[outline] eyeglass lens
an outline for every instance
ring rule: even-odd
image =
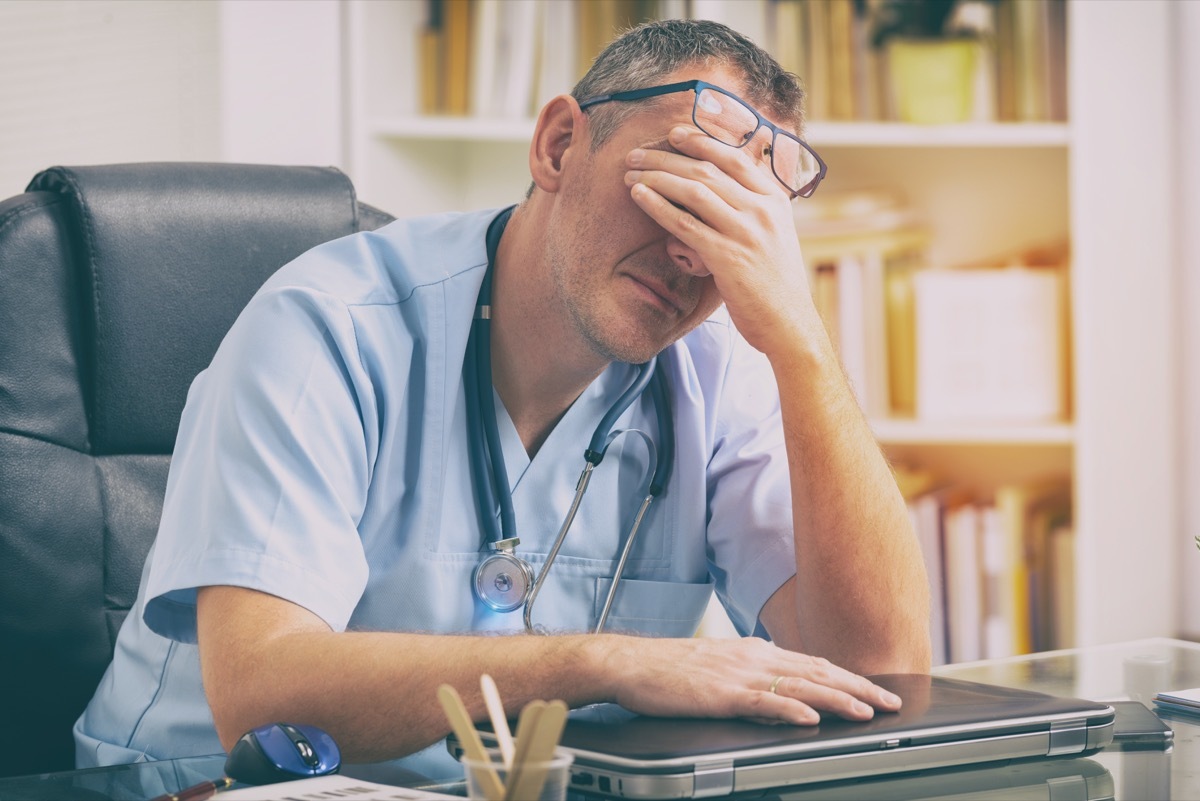
[[[694,122],[703,132],[732,147],[742,147],[754,136],[760,125],[757,114],[740,100],[709,88],[703,88],[697,93],[694,109]],[[775,132],[771,148],[771,164],[776,177],[792,191],[801,191],[817,177],[820,167],[816,157],[796,139],[782,132]]]

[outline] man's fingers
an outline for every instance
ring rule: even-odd
[[[631,189],[639,184],[650,188],[681,212],[689,213],[709,227],[719,232],[726,232],[738,229],[738,223],[732,208],[710,185],[661,171],[634,170],[626,173],[625,182]]]
[[[900,708],[901,704],[900,698],[862,676],[840,667],[822,658],[799,654],[794,654],[796,664],[784,668],[781,672],[785,675],[790,675],[789,670],[795,674],[809,679],[819,684],[841,690],[876,708],[894,711]]]
[[[825,712],[829,712],[850,720],[867,720],[874,716],[874,708],[848,693],[798,676],[784,678],[776,683],[775,694],[784,697],[799,701],[811,708]]]
[[[637,666],[621,681],[616,700],[634,712],[663,716],[737,717],[753,720],[811,726],[819,723],[821,714],[837,715],[850,720],[869,720],[877,710],[898,710],[900,700],[868,680],[822,659],[782,649],[754,637],[734,641],[702,640],[671,641],[669,646],[656,642],[652,650],[636,639],[629,643],[640,657],[623,663]]]
[[[668,139],[671,146],[685,155],[705,163],[712,163],[724,173],[732,177],[742,186],[758,194],[769,194],[782,193],[782,188],[773,176],[769,157],[755,158],[753,152],[757,143],[753,141],[740,149],[718,141],[698,129],[686,126],[676,126],[670,131]],[[672,155],[663,151],[662,155]]]
[[[682,208],[671,201],[645,183],[637,182],[630,187],[631,195],[636,204],[661,227],[689,247],[698,252],[704,252],[705,248],[711,244],[716,235],[712,229],[688,208]]]

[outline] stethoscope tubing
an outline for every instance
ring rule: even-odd
[[[611,584],[594,633],[603,631],[632,548],[651,503],[667,488],[673,466],[675,445],[672,415],[666,377],[655,356],[648,361],[637,366],[634,380],[600,420],[584,454],[585,466],[576,485],[575,496],[543,565],[524,598],[523,621],[527,634],[537,632],[532,620],[533,605],[575,519],[589,483],[592,471],[600,464],[613,440],[622,433],[639,434],[645,441],[655,465],[647,489],[621,550]],[[492,268],[501,233],[511,213],[511,209],[499,215],[489,228],[487,236],[488,261],[465,354],[464,383],[468,407],[468,435],[475,446],[470,449],[470,464],[480,519],[498,552],[503,545],[511,557],[513,548],[519,543],[512,497],[499,436],[492,383],[490,332]],[[648,388],[651,393],[659,436],[658,446],[645,432],[635,429],[613,431],[616,421]],[[498,606],[481,595],[482,601],[501,612],[511,607]],[[495,511],[499,507],[499,522]]]

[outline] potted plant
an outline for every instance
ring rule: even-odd
[[[971,118],[974,110],[974,84],[979,52],[980,31],[960,24],[956,19],[965,6],[981,7],[981,2],[963,3],[958,0],[883,0],[874,10],[872,42],[875,48],[885,49],[897,115],[902,121],[920,124],[940,124],[962,122]]]

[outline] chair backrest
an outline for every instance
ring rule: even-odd
[[[142,564],[156,531],[179,418],[192,380],[209,362],[226,331],[261,283],[284,263],[319,243],[387,223],[392,217],[357,202],[349,179],[334,168],[165,163],[51,169],[36,175],[25,193],[0,203],[0,776],[73,768],[72,725],[91,696],[111,656],[116,634],[136,595]]]

